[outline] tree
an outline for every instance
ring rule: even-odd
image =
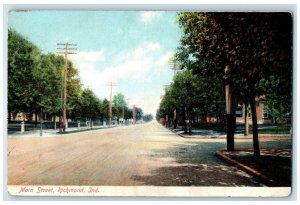
[[[123,113],[125,116],[125,108],[127,104],[126,103],[124,95],[121,93],[117,93],[119,94],[114,95],[113,100],[113,106],[114,110],[113,108],[114,113],[113,111],[114,114],[118,119],[123,117]]]
[[[175,120],[174,116],[176,111],[176,119],[178,118],[184,125],[184,129],[185,133],[189,130],[191,133],[191,121],[197,116],[201,115],[202,119],[207,123],[207,117],[209,113],[215,113],[218,117],[222,116],[222,111],[224,108],[224,98],[222,98],[224,90],[221,81],[214,77],[207,78],[205,79],[200,76],[193,74],[191,70],[184,70],[177,73],[174,78],[173,83],[171,83],[164,96],[161,102],[160,107],[159,114],[160,112],[160,118],[164,118],[167,114],[169,118],[169,123],[173,119]],[[176,124],[176,121],[172,123]]]
[[[131,108],[127,107],[125,107],[125,119],[132,119],[133,117],[133,113]]]
[[[148,122],[149,122],[153,120],[153,115],[151,114],[147,114],[143,116],[143,121]]]
[[[292,114],[291,112],[292,110],[291,106],[292,104],[292,73],[287,68],[287,72],[281,73],[280,77],[272,75],[267,78],[269,79],[265,79],[261,81],[261,85],[264,89],[265,91],[264,102],[264,109],[266,109],[272,116],[275,120],[276,123],[278,119],[279,120],[283,120],[290,119]]]
[[[81,108],[82,112],[81,116],[84,118],[92,120],[95,120],[96,118],[100,118],[101,112],[101,108],[102,104],[101,102],[96,96],[91,89],[84,89],[82,92],[81,99],[82,97],[82,103]]]
[[[60,74],[61,72],[61,67],[56,65],[53,61],[58,60],[57,57],[52,54],[42,55],[41,54],[39,63],[33,71],[33,77],[36,83],[35,90],[36,94],[35,99],[38,105],[38,108],[44,110],[42,111],[50,114],[54,114],[58,113],[61,109],[61,100],[62,78]]]
[[[36,113],[36,123],[37,121],[37,115],[42,110],[52,115],[62,115],[62,110],[63,77],[63,69],[64,61],[63,57],[52,54],[42,54],[36,46],[20,35],[13,30],[9,30],[8,37],[8,102],[9,118],[11,112]],[[78,71],[73,65],[71,61],[68,61],[67,84],[68,95],[67,98],[67,111],[68,117],[75,118],[80,118],[78,114],[80,105],[81,85],[78,75]]]
[[[40,50],[36,46],[20,35],[15,31],[10,29],[8,32],[8,103],[9,121],[12,111],[29,113],[33,111],[37,106],[35,99],[37,93],[35,89],[37,83],[34,77],[33,71],[39,63],[40,54]]]
[[[86,90],[83,94],[82,87],[80,80],[78,76],[78,70],[73,64],[71,61],[68,61],[67,66],[67,116],[71,118],[79,118],[78,112],[79,113],[83,113],[80,110],[82,105],[83,95],[90,91]],[[63,71],[62,69],[61,74],[63,77]],[[92,96],[95,97],[94,93],[90,95],[94,95]],[[63,93],[63,89],[62,87],[62,91]]]
[[[221,79],[225,78],[225,82],[231,85],[232,89],[232,109],[234,114],[235,106],[240,99],[250,103],[252,115],[253,127],[253,138],[254,156],[260,156],[259,147],[255,99],[264,93],[264,89],[260,85],[261,80],[266,79],[275,73],[280,73],[286,69],[291,70],[292,21],[290,13],[199,13],[183,12],[178,15],[178,22],[184,33],[181,40],[180,55],[185,57],[186,66],[192,63],[187,57],[192,56],[196,62],[192,68],[195,72],[205,76],[217,75]],[[207,62],[207,67],[198,66],[197,62],[203,62]],[[228,121],[229,127],[234,127],[235,119],[233,115],[234,120]],[[233,133],[231,129],[231,135],[226,137],[233,139]],[[289,80],[289,78],[284,78],[284,82]]]
[[[134,108],[136,109],[135,113],[136,111],[136,121],[138,121],[142,119],[143,117],[143,112],[142,108],[138,107]]]
[[[102,101],[101,110],[102,121],[107,121],[109,118],[109,100],[105,99]]]

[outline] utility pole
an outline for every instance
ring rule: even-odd
[[[129,109],[129,102],[130,98],[126,98],[126,102]],[[130,123],[128,122],[129,120],[130,119],[126,119],[128,124]],[[128,116],[126,117],[128,118]],[[124,116],[125,118],[125,115]],[[126,124],[126,123],[125,122],[125,124]]]
[[[176,73],[176,72],[178,69],[178,64],[174,63],[172,67],[170,68],[174,71],[173,76],[174,77]]]
[[[166,93],[170,86],[171,85],[163,85],[165,93]]]
[[[110,96],[109,111],[109,117],[110,115],[109,123],[109,127],[111,127],[112,121],[112,87],[117,85],[115,84],[117,83],[110,82],[106,84],[108,85],[106,86],[110,86]]]
[[[122,116],[124,122],[125,114],[125,106],[123,106],[122,111]]]
[[[175,57],[171,57],[173,58],[170,58],[168,63],[169,63],[170,68],[174,71],[173,75],[173,79],[175,78],[176,72],[178,69],[179,71],[180,63],[179,65],[178,61],[176,61]],[[176,112],[177,114],[177,110],[175,108],[174,113],[173,120],[174,124],[174,128],[178,127],[177,126],[177,117]]]
[[[177,70],[179,70],[180,64],[176,61],[174,57],[173,57],[169,59],[168,63],[171,69],[174,71],[173,76],[174,77],[176,73]]]
[[[40,136],[44,135],[43,134],[43,126],[42,128],[43,120],[42,114],[42,110],[41,108],[40,115]]]
[[[136,124],[136,107],[137,106],[133,105],[133,110],[132,108],[133,116],[133,124]]]
[[[76,52],[74,52],[78,49],[76,48],[77,44],[65,43],[57,43],[57,46],[64,46],[62,47],[58,47],[57,50],[58,50],[57,53],[59,54],[63,54],[64,56],[64,83],[63,100],[63,119],[62,123],[63,123],[62,127],[62,131],[65,132],[66,128],[66,113],[67,113],[66,109],[67,91],[67,66],[68,58],[67,60],[68,54],[76,54]]]

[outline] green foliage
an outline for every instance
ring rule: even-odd
[[[101,102],[96,96],[91,89],[85,89],[82,91],[81,100],[82,104],[81,105],[81,117],[84,118],[89,119],[93,119],[100,118],[101,112],[102,103]]]
[[[221,78],[227,78],[235,88],[235,93],[242,101],[249,101],[249,97],[261,96],[265,91],[260,82],[263,79],[268,79],[270,75],[274,75],[287,83],[292,79],[276,74],[288,71],[290,75],[291,67],[292,23],[290,13],[223,13],[221,12],[211,13],[183,12],[178,14],[178,22],[184,33],[182,37],[177,58],[184,62],[185,66],[192,69],[196,73],[205,76],[217,75]],[[225,74],[224,69],[227,65],[231,71]],[[194,61],[189,60],[192,55]],[[207,66],[201,66],[204,62]],[[272,94],[276,97],[276,91]],[[289,97],[291,93],[286,93]]]
[[[138,107],[134,108],[136,109],[136,121],[138,121],[142,119],[143,117],[143,112],[142,108]]]
[[[8,33],[8,109],[11,111],[26,112],[30,112],[38,107],[35,101],[36,95],[37,93],[35,89],[37,83],[34,76],[33,70],[38,66],[40,58],[40,50],[34,45],[26,39],[13,30],[9,30]]]
[[[70,61],[68,61],[67,68],[67,112],[69,117],[75,118],[79,118],[83,117],[77,114],[81,112],[82,100],[84,100],[82,96],[83,95],[82,86],[80,80],[78,76],[78,69],[74,67],[73,63]],[[61,75],[63,76],[63,69]]]
[[[264,108],[274,117],[279,120],[283,120],[289,118],[291,118],[292,112],[291,114],[292,108],[292,73],[288,71],[289,69],[286,70],[289,72],[282,73],[282,77],[278,77],[273,75],[270,76],[266,79],[264,79],[260,82],[265,91],[265,95]]]
[[[109,100],[105,99],[102,101],[101,109],[102,119],[103,121],[107,121],[109,118]]]
[[[238,101],[241,101],[246,104],[250,103],[252,113],[254,154],[259,157],[258,136],[255,99],[265,94],[267,101],[267,108],[275,115],[279,116],[282,114],[290,113],[292,55],[292,21],[290,13],[273,13],[269,12],[265,13],[240,12],[228,12],[224,13],[220,12],[211,13],[199,12],[180,12],[178,16],[177,20],[184,33],[181,39],[181,44],[178,50],[177,59],[183,62],[184,67],[203,77],[209,77],[216,76],[226,84],[230,84],[232,91],[232,107],[234,111]],[[229,133],[233,133],[231,129],[236,120],[230,120],[227,125],[230,129]],[[285,91],[280,87],[284,85],[288,87]],[[286,101],[280,99],[290,98]],[[285,71],[288,75],[282,75]],[[230,139],[234,137],[228,135]]]
[[[143,121],[148,122],[149,122],[153,120],[153,115],[151,114],[147,114],[143,116]]]
[[[133,113],[131,108],[125,107],[125,117],[124,115],[125,119],[132,119],[133,117]]]
[[[31,113],[34,112],[38,112],[42,109],[46,113],[58,115],[62,113],[63,80],[63,71],[64,61],[63,57],[52,54],[42,54],[37,47],[13,30],[9,30],[8,35],[8,108],[10,111]],[[78,112],[80,103],[81,84],[77,76],[78,71],[69,60],[67,71],[67,88],[68,92],[67,101],[68,116],[74,117],[76,114],[71,112],[74,111]]]
[[[184,109],[187,109],[189,116],[202,115],[206,116],[209,112],[216,113],[221,115],[224,108],[224,90],[221,82],[216,77],[204,78],[200,76],[193,74],[191,70],[183,70],[185,71],[178,72],[174,78],[174,80],[169,87],[166,92],[161,102],[159,112],[160,118],[164,118],[166,115],[173,116],[173,115],[175,109],[179,115],[184,115]]]
[[[35,82],[35,102],[37,102],[38,108],[41,108],[45,112],[52,114],[56,114],[60,112],[62,107],[61,93],[63,84],[62,79],[61,72],[63,64],[63,59],[52,54],[42,55],[41,54],[39,63],[33,71],[33,74]]]
[[[116,94],[113,98],[113,111],[114,115],[118,117],[118,118],[122,118],[123,117],[123,110],[124,108],[124,113],[125,111],[126,103],[124,95],[121,93]],[[125,112],[124,114],[125,116]]]

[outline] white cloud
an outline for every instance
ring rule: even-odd
[[[79,75],[84,86],[84,87],[88,87],[94,91],[100,98],[108,97],[109,91],[106,85],[109,81],[115,82],[119,85],[113,90],[115,92],[122,87],[121,83],[139,82],[145,84],[145,86],[155,82],[156,78],[168,72],[168,60],[172,53],[170,52],[162,52],[161,44],[153,42],[147,42],[128,52],[121,52],[117,55],[119,60],[114,62],[107,67],[101,68],[101,63],[105,58],[103,50],[92,52],[81,52],[73,56],[74,62],[79,69]],[[149,93],[143,93],[143,89],[141,87],[138,96],[136,93],[131,97],[130,90],[124,94],[131,98],[130,105],[135,104],[141,107],[147,113],[154,113],[159,103],[159,94],[153,93],[149,101]],[[114,55],[110,57],[114,60]],[[106,63],[110,59],[106,59]]]
[[[141,21],[146,25],[151,24],[158,16],[158,12],[152,11],[143,11],[145,12],[141,12]]]
[[[75,63],[94,63],[105,60],[104,49],[101,49],[100,51],[80,52],[79,52],[75,55],[71,55],[70,59],[71,58]]]
[[[98,72],[93,76],[96,77],[103,82],[117,81],[122,80],[129,80],[133,79],[137,80],[139,79],[141,80],[147,77],[147,73],[154,69],[153,65],[155,64],[156,60],[154,56],[161,48],[160,44],[151,42],[149,42],[141,45],[137,48],[130,52],[128,52],[122,57],[122,62],[114,66],[107,67]]]
[[[147,93],[143,92],[145,93],[139,93],[138,97],[137,99],[133,99],[135,100],[135,104],[142,108],[145,115],[146,114],[153,114],[155,116],[157,108],[158,110],[160,99],[160,95],[154,94],[155,93],[151,94]]]
[[[163,67],[167,64],[168,64],[169,59],[175,54],[171,52],[166,52],[168,53],[164,53],[166,54],[162,56],[157,63],[157,64],[159,67]]]

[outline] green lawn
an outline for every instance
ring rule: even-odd
[[[260,125],[258,126],[259,130],[259,134],[290,134],[291,125]],[[250,134],[252,134],[252,127],[251,125],[249,130]]]
[[[271,125],[259,125],[258,124],[259,134],[290,134],[291,125],[289,124],[279,124],[277,125],[273,124],[269,124]],[[193,127],[195,129],[211,130],[218,131],[222,131],[226,132],[226,125],[222,124],[210,123],[206,124],[194,124]],[[236,128],[236,132],[239,133],[243,133],[244,131],[244,125],[242,124],[237,124]],[[250,125],[249,129],[249,133],[252,134],[252,125]]]
[[[8,132],[16,132],[21,131],[21,125],[17,126],[9,126],[8,128]],[[27,126],[29,125],[25,126],[25,131],[29,131],[38,130],[41,128],[39,126],[35,127],[34,125],[32,126]]]

